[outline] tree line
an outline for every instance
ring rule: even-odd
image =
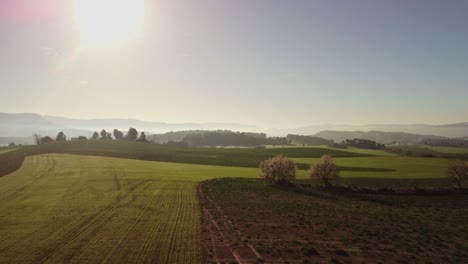
[[[235,132],[227,130],[219,130],[217,131],[208,131],[201,133],[195,133],[186,135],[180,144],[188,145],[193,146],[249,146],[272,145],[286,145],[291,144],[286,137],[266,137],[266,134],[261,133],[257,133]],[[167,142],[170,144],[174,144],[174,142]]]
[[[138,131],[134,128],[130,128],[124,136],[124,132],[117,129],[114,129],[112,133],[108,132],[104,129],[99,133],[96,131],[92,134],[90,138],[88,138],[85,136],[80,136],[76,138],[71,138],[71,140],[123,140],[139,142],[148,143],[150,142],[146,138],[145,132],[138,133]],[[34,134],[33,137],[36,144],[37,145],[45,144],[51,142],[55,142],[53,141],[60,142],[67,141],[67,136],[62,131],[57,134],[55,140],[49,136],[42,137],[38,134]]]
[[[300,145],[307,145],[311,146],[316,145],[330,145],[334,143],[334,141],[332,140],[328,140],[320,137],[300,135],[288,134],[286,138],[287,138],[290,143]]]
[[[354,138],[356,139],[349,139],[345,140],[340,143],[335,143],[330,145],[331,147],[338,148],[343,148],[352,147],[366,149],[385,149],[385,145],[384,144],[380,144],[375,141],[364,139],[360,139]]]

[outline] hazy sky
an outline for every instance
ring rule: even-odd
[[[322,0],[191,0],[143,1],[143,9],[128,8],[128,4],[139,0],[108,0],[94,6],[89,0],[0,0],[0,112],[28,112],[82,118],[121,117],[170,122],[233,122],[269,127],[298,126],[327,123],[363,124],[368,123],[442,123],[468,121],[468,1],[396,0]]]

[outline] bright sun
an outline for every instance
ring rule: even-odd
[[[144,0],[74,0],[74,17],[76,25],[80,35],[81,44],[85,46],[108,45],[112,45],[127,39],[140,30],[143,24],[144,6]]]

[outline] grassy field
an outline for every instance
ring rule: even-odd
[[[200,263],[199,237],[200,233],[200,216],[196,194],[196,183],[202,180],[217,177],[256,177],[256,169],[246,168],[165,163],[101,157],[54,154],[27,157],[22,167],[12,174],[0,178],[0,263]]]
[[[16,150],[16,148],[0,148],[0,155],[6,153]]]
[[[412,187],[416,186],[447,187],[448,183],[444,176],[445,167],[454,160],[437,158],[400,157],[379,151],[365,151],[356,149],[336,150],[323,147],[253,149],[249,148],[189,148],[127,142],[99,141],[69,142],[36,146],[23,146],[0,155],[0,192],[0,263],[197,263],[201,260],[200,239],[200,215],[196,184],[207,179],[230,177],[256,178],[260,161],[273,155],[282,154],[291,157],[303,168],[318,161],[320,156],[327,154],[335,156],[343,177],[343,183],[351,186]],[[228,189],[242,187],[234,185],[223,190],[228,198],[237,195],[237,200],[248,200],[251,194]],[[307,171],[303,169],[298,172],[299,178],[304,178]],[[311,202],[302,198],[297,202]],[[399,178],[397,182],[388,178]],[[314,215],[313,211],[304,213]]]
[[[450,159],[436,158],[408,157],[397,157],[376,157],[354,158],[336,158],[334,159],[338,166],[366,168],[378,168],[387,169],[390,171],[366,171],[363,169],[360,171],[341,171],[341,176],[346,177],[359,177],[382,178],[438,178],[445,177],[445,171],[448,165],[454,161]],[[293,158],[294,161],[299,163],[306,164],[316,163],[320,160],[317,158]],[[303,172],[299,172],[299,177],[304,177]]]
[[[468,194],[438,195],[388,195],[343,193],[317,188],[286,187],[270,186],[257,179],[216,179],[202,183],[203,225],[202,239],[207,261],[222,261],[229,263],[241,260],[247,263],[253,263],[261,257],[267,263],[465,263],[468,258]],[[393,185],[397,180],[381,180]],[[436,185],[440,179],[434,179]]]
[[[363,149],[351,147],[345,148],[344,149],[338,148],[333,148],[326,145],[308,146],[292,146],[288,145],[282,146],[277,146],[269,145],[271,146],[267,146],[267,148],[273,148],[271,149],[280,148],[289,148],[293,147],[300,148],[312,148],[325,150],[329,150],[333,151],[336,150],[350,153],[367,155],[376,156],[397,156],[396,154],[387,152],[383,150]]]
[[[468,154],[468,148],[456,147],[452,147],[434,146],[424,146],[425,148],[437,151],[442,153],[457,154]]]
[[[58,142],[46,144],[38,146],[22,146],[15,150],[0,156],[0,176],[13,172],[21,166],[24,157],[34,155],[52,153],[61,153],[100,156],[115,157],[142,160],[197,164],[228,166],[243,167],[257,167],[262,160],[280,154],[290,157],[319,157],[325,154],[333,155],[335,157],[366,157],[371,155],[346,152],[337,150],[314,148],[293,148],[271,149],[233,148],[180,147],[152,144],[139,143],[124,141],[94,140],[90,141],[78,141]]]
[[[123,141],[112,141],[99,140],[95,141],[69,142],[49,144],[38,146],[24,146],[0,156],[0,176],[5,175],[19,168],[25,156],[49,153],[61,153],[115,157],[142,160],[197,164],[244,167],[257,167],[262,160],[278,154],[282,154],[294,159],[302,171],[298,173],[300,177],[304,176],[311,163],[317,162],[318,158],[325,154],[332,155],[338,163],[343,177],[387,177],[410,178],[433,177],[444,177],[444,172],[451,159],[438,158],[402,157],[379,150],[366,150],[351,148],[343,150],[331,149],[325,146],[317,147],[282,147],[261,149],[247,148],[201,148],[179,147],[151,144],[136,143]]]

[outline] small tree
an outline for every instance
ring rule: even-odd
[[[446,172],[448,177],[454,184],[458,189],[462,189],[465,181],[468,181],[468,162],[459,161],[450,165],[449,166]]]
[[[107,140],[107,134],[109,133],[105,132],[107,131],[103,129],[100,133],[101,137],[101,139],[105,140],[106,138]]]
[[[8,144],[8,147],[16,147],[16,144],[13,142],[12,142]]]
[[[146,136],[144,132],[142,132],[141,131],[140,136],[137,141],[140,142],[148,143],[149,142],[146,138]]]
[[[92,139],[94,140],[98,139],[99,135],[97,132],[94,132],[91,138]]]
[[[328,155],[325,155],[321,157],[321,161],[317,164],[311,166],[308,172],[308,176],[313,179],[314,178],[320,179],[323,183],[325,187],[329,187],[332,186],[332,182],[338,180],[339,178],[339,174],[338,169],[332,157]]]
[[[131,141],[135,141],[137,138],[138,137],[138,133],[136,129],[134,128],[130,128],[127,133],[126,138]]]
[[[112,135],[109,131],[107,134],[107,139],[112,140]]]
[[[63,132],[59,132],[56,137],[56,141],[66,141],[66,136]]]
[[[123,138],[123,133],[117,129],[114,129],[113,132],[114,138],[117,140],[119,140]]]
[[[296,167],[293,161],[283,156],[279,155],[261,162],[259,167],[260,171],[259,176],[263,179],[270,183],[281,184],[287,183],[291,180],[296,178]]]

